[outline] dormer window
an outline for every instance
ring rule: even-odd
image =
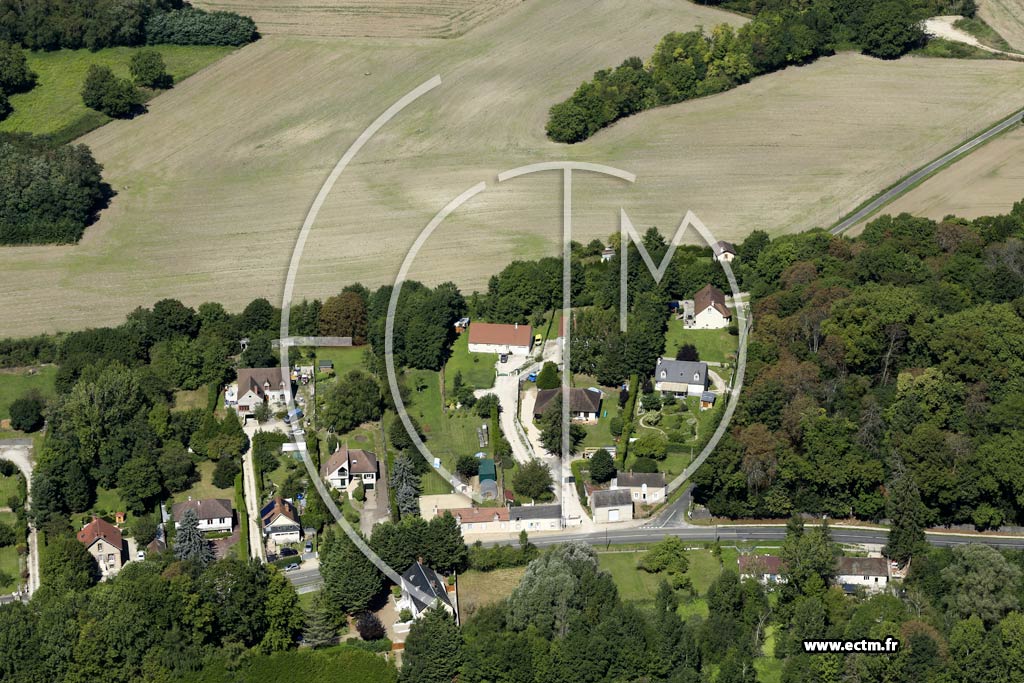
[[[694,381],[699,381],[699,373],[695,373],[693,377]]]
[[[660,375],[662,379],[665,379],[667,376],[667,372],[664,370],[662,370]]]

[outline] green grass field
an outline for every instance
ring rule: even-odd
[[[734,361],[738,343],[738,337],[729,334],[728,329],[704,330],[687,330],[684,324],[673,315],[670,320],[666,338],[665,357],[673,358],[680,347],[685,344],[693,344],[697,349],[701,360],[707,362],[717,362],[722,363]]]
[[[15,546],[0,548],[0,573],[4,574],[12,578],[6,582],[0,577],[0,592],[10,592],[16,589],[21,582],[20,575],[19,557]]]
[[[10,497],[15,496],[20,497],[20,475],[13,475],[11,476],[0,476],[0,506],[7,506],[7,502]]]
[[[433,455],[440,458],[447,468],[451,468],[458,456],[477,453],[481,449],[476,429],[485,422],[480,418],[466,410],[442,412],[439,385],[439,373],[430,371],[412,370],[406,372],[406,382],[411,390],[411,399],[407,407],[410,413],[417,419],[426,438],[425,443]]]
[[[495,603],[507,598],[519,583],[526,570],[525,566],[484,572],[470,570],[458,576],[458,600],[461,614],[464,619],[481,606]]]
[[[54,383],[57,371],[57,366],[50,365],[34,368],[35,374],[29,374],[28,368],[19,368],[0,371],[0,420],[10,418],[9,409],[10,403],[26,394],[30,390],[37,390],[46,398],[54,397],[55,391]]]
[[[631,551],[599,552],[600,568],[611,573],[622,599],[634,602],[648,603],[653,601],[663,576],[646,572],[637,568],[637,563],[646,550]],[[687,596],[682,599],[679,610],[684,618],[691,615],[707,617],[707,606],[704,598],[709,587],[722,571],[722,567],[735,566],[736,551],[728,552],[723,548],[721,564],[711,550],[693,550],[686,552],[690,563],[686,574],[697,593],[696,597]]]
[[[468,333],[462,333],[453,344],[452,353],[445,366],[445,374],[446,392],[452,392],[455,374],[461,372],[464,383],[472,386],[476,389],[488,389],[494,386],[495,376],[495,366],[499,358],[494,354],[470,353],[468,349]]]
[[[52,134],[61,139],[72,139],[106,123],[110,118],[85,106],[81,99],[80,92],[88,67],[93,64],[108,66],[120,77],[130,78],[129,64],[132,56],[142,48],[116,47],[93,52],[86,50],[62,50],[51,52],[27,52],[28,65],[38,76],[36,86],[29,92],[10,96],[10,101],[14,111],[9,117],[0,123],[0,131]],[[162,55],[168,70],[177,83],[226,55],[235,48],[208,46],[167,46],[154,46]]]
[[[352,347],[317,347],[316,352],[317,361],[324,360],[331,360],[334,364],[334,372],[336,376],[341,376],[353,370],[366,370],[364,359],[369,347],[365,346],[354,346]]]
[[[194,500],[209,498],[226,498],[230,500],[233,496],[233,488],[227,488],[222,489],[213,485],[212,480],[215,463],[208,461],[203,461],[196,466],[201,478],[190,489],[173,495],[173,502],[187,501],[190,497]]]
[[[183,411],[198,408],[205,408],[207,404],[208,390],[206,387],[202,387],[194,390],[179,390],[174,393],[174,402],[173,411]],[[222,405],[223,401],[218,402]]]

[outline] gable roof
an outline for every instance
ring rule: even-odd
[[[625,488],[628,487],[641,487],[644,485],[654,488],[662,488],[666,486],[665,478],[663,473],[636,473],[630,471],[626,472],[618,472],[615,481],[616,486]]]
[[[447,594],[444,580],[438,573],[417,560],[402,576],[403,581],[415,588],[419,591],[440,600],[447,605],[452,606]],[[430,606],[419,598],[417,592],[410,591],[410,596],[420,612]]]
[[[694,295],[694,315],[698,315],[705,310],[709,308],[713,308],[724,317],[730,318],[732,314],[725,303],[725,296],[723,292],[712,285],[708,284]]]
[[[712,247],[715,254],[720,255],[723,253],[729,253],[735,255],[737,254],[735,247],[732,243],[724,241],[718,241]]]
[[[836,559],[836,574],[842,576],[881,576],[888,577],[888,562],[883,558],[851,557],[842,556]]]
[[[320,475],[325,478],[332,474],[345,465],[350,474],[376,474],[378,470],[378,462],[377,457],[374,453],[360,449],[351,449],[345,444],[340,446],[320,468]]]
[[[781,557],[769,555],[745,554],[739,556],[738,561],[739,570],[740,574],[752,574],[756,572],[760,574],[769,574],[778,575],[782,573],[784,566]]]
[[[599,508],[617,507],[632,504],[631,494],[629,490],[625,489],[616,489],[612,490],[597,490],[591,495],[592,507]]]
[[[603,398],[601,392],[589,389],[573,387],[569,389],[569,398],[570,412],[575,413],[581,412],[592,413],[598,413]],[[551,402],[561,393],[562,389],[543,389],[538,391],[534,407],[534,415],[543,414]]]
[[[451,514],[461,523],[474,523],[500,521],[508,521],[510,517],[508,509],[503,507],[471,507],[450,510]]]
[[[122,544],[122,536],[121,532],[118,528],[106,521],[98,517],[94,517],[92,521],[80,530],[77,534],[77,540],[87,548],[91,547],[96,541],[103,540],[117,548],[121,548]]]
[[[530,325],[507,324],[498,324],[478,322],[472,322],[469,327],[469,344],[477,344],[519,346],[530,347],[532,340],[532,329]]]
[[[237,370],[238,386],[238,396],[241,397],[251,390],[260,396],[264,396],[264,386],[268,385],[272,390],[280,390],[285,386],[281,367],[272,368],[241,368]]]
[[[550,519],[560,519],[562,515],[560,503],[550,505],[514,506],[508,509],[511,521]]]
[[[708,365],[704,362],[684,361],[663,358],[659,358],[655,371],[654,377],[656,382],[664,382],[686,384],[695,384],[706,385]]]
[[[703,391],[700,399],[702,402],[706,402],[714,404],[717,399],[717,395],[712,391]]]
[[[261,510],[260,514],[263,526],[266,526],[274,521],[280,514],[294,522],[298,524],[298,516],[292,504],[288,501],[277,495],[273,500],[267,503]]]
[[[232,518],[232,504],[228,499],[210,498],[206,499],[185,501],[177,503],[172,506],[172,517],[177,521],[181,520],[186,511],[193,510],[199,520],[207,519]]]

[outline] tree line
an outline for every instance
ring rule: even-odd
[[[207,12],[190,6],[181,0],[51,0],[32,2],[17,0],[0,0],[0,41],[19,44],[32,50],[82,49],[96,50],[107,47],[154,44],[211,45],[242,45],[258,38],[255,22],[250,18],[230,12]]]
[[[918,22],[933,14],[949,13],[945,0],[847,0],[706,0],[700,4],[719,5],[755,15],[750,21],[737,29],[728,24],[718,24],[708,34],[701,30],[666,33],[647,62],[631,56],[616,67],[597,71],[592,79],[581,84],[568,99],[551,107],[546,128],[548,136],[557,142],[578,143],[621,118],[648,109],[726,91],[757,77],[789,66],[809,63],[821,56],[833,54],[836,50],[852,47],[877,58],[893,59],[924,43],[925,36]],[[956,9],[973,14],[973,3],[969,0]]]
[[[1024,202],[1017,202],[1009,214],[969,220],[951,217],[938,221],[902,214],[873,220],[860,236],[850,239],[820,230],[772,239],[755,232],[740,245],[735,270],[752,297],[755,325],[748,347],[747,381],[730,431],[695,477],[695,497],[715,514],[733,517],[783,517],[794,511],[871,520],[891,519],[910,528],[939,524],[974,524],[979,530],[1024,522],[1024,477],[1015,456],[1024,446],[1020,417],[1024,397]]]

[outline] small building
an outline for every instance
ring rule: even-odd
[[[509,510],[504,507],[472,507],[455,509],[449,511],[457,521],[463,534],[488,533],[507,531],[509,527]]]
[[[284,377],[280,367],[273,368],[242,368],[238,370],[235,410],[243,417],[252,413],[258,405],[265,403],[275,406],[283,407],[291,390],[291,382]]]
[[[732,262],[736,256],[736,249],[733,244],[725,241],[719,241],[712,245],[713,259],[717,262]]]
[[[454,325],[456,333],[459,334],[463,333],[470,325],[470,318],[466,317],[463,317],[456,321]]]
[[[278,544],[296,543],[301,540],[301,527],[298,514],[291,501],[277,496],[262,508],[260,514],[264,536],[267,540],[271,540]]]
[[[889,580],[889,563],[885,558],[877,557],[844,557],[837,558],[835,571],[836,575],[836,583],[840,585],[846,593],[851,593],[860,588],[869,593],[875,593],[883,591],[887,588]]]
[[[513,506],[508,509],[513,531],[538,531],[559,530],[563,528],[562,511],[560,504],[551,504],[547,505],[533,505]]]
[[[589,501],[595,523],[610,523],[633,520],[633,503],[631,493],[628,489],[618,489],[616,490],[595,490],[590,496]]]
[[[618,472],[616,477],[611,480],[611,490],[628,490],[634,503],[642,505],[655,505],[664,501],[667,496],[667,484],[663,473],[637,473],[630,472]]]
[[[732,313],[725,303],[725,296],[723,292],[712,285],[708,284],[694,295],[692,319],[686,319],[687,326],[694,329],[719,329],[728,327],[732,319]]]
[[[497,482],[497,473],[495,461],[489,458],[484,458],[479,461],[478,479],[481,499],[486,500],[497,500],[500,493]]]
[[[231,501],[227,499],[214,498],[197,500],[189,500],[177,503],[172,506],[172,516],[175,521],[175,529],[180,528],[180,523],[186,512],[191,510],[195,513],[198,520],[198,528],[204,532],[230,532],[233,527],[233,514]]]
[[[401,575],[401,597],[397,602],[397,610],[409,609],[414,619],[418,618],[429,609],[439,607],[444,609],[450,614],[454,615],[454,609],[447,593],[446,582],[442,576],[419,560]],[[430,601],[424,601],[422,597],[428,597]]]
[[[570,418],[575,421],[588,422],[596,422],[599,418],[603,395],[600,390],[593,388],[581,388],[571,387],[569,391]],[[562,389],[538,389],[533,411],[535,419],[540,419],[551,403],[555,398],[561,395]]]
[[[749,579],[756,580],[763,585],[779,583],[785,583],[786,579],[783,575],[784,566],[780,557],[769,555],[745,554],[738,557],[738,565],[740,578],[744,580]]]
[[[701,393],[700,402],[700,411],[708,410],[714,407],[718,396],[713,391],[705,391]]]
[[[607,262],[612,260],[616,254],[616,250],[609,247],[602,250],[601,255],[601,262]]]
[[[328,372],[333,373],[334,369],[334,364],[332,360],[326,359],[319,359],[317,366],[319,372],[324,373]]]
[[[77,539],[97,562],[103,579],[110,578],[117,574],[124,564],[125,552],[125,546],[121,531],[116,527],[103,519],[94,516],[91,522],[83,527],[77,534]]]
[[[469,326],[468,350],[473,353],[506,354],[524,356],[529,354],[533,338],[532,329],[529,325],[511,324],[498,324],[475,322]]]
[[[374,489],[378,478],[379,468],[377,456],[371,452],[359,449],[350,449],[346,444],[339,447],[321,467],[320,474],[332,488],[339,490],[346,490],[351,496],[361,481],[366,490]]]
[[[654,378],[655,390],[666,395],[680,397],[691,395],[701,396],[708,387],[708,367],[706,363],[697,361],[682,361],[671,359],[659,358],[656,366]]]

